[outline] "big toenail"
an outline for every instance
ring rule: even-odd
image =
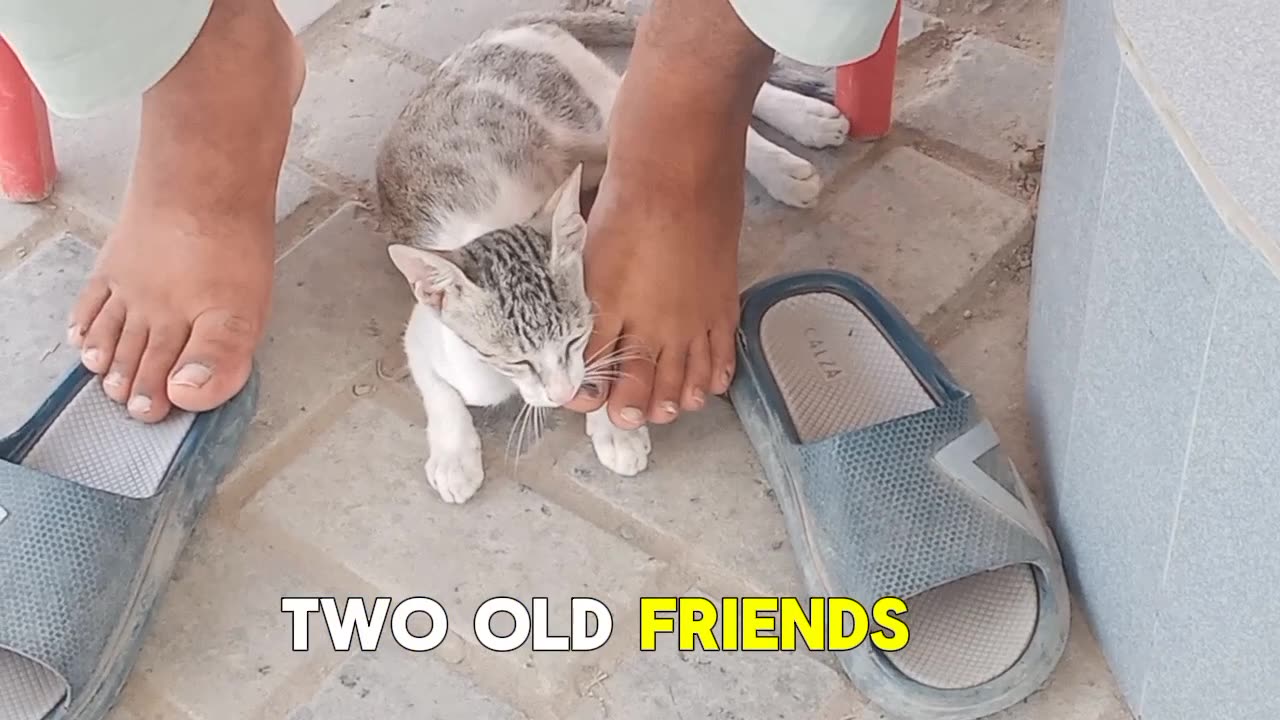
[[[675,402],[667,401],[661,404],[661,408],[664,413],[668,415],[674,415],[678,413],[678,408]]]
[[[151,410],[152,404],[151,400],[147,396],[141,395],[136,395],[128,400],[127,409],[134,414],[146,414]]]
[[[124,383],[124,377],[119,371],[112,371],[103,379],[103,386],[109,388],[115,389],[121,387]]]
[[[82,363],[87,366],[99,364],[98,363],[101,357],[101,352],[95,348],[90,348],[83,351],[82,356]]]
[[[189,363],[180,368],[172,377],[172,382],[177,385],[195,388],[199,388],[209,381],[212,375],[211,369],[199,363]]]
[[[627,407],[622,410],[620,414],[622,420],[629,424],[637,424],[642,422],[644,418],[644,414],[639,408],[633,407]]]

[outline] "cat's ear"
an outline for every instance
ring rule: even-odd
[[[580,199],[583,171],[583,167],[580,163],[552,198],[555,204],[551,212],[551,232],[554,257],[558,260],[581,254],[586,236],[586,223],[580,209]]]
[[[452,287],[459,287],[467,281],[460,268],[442,254],[402,244],[395,244],[388,247],[388,253],[393,263],[409,283],[418,302],[440,309],[442,305],[444,292]]]

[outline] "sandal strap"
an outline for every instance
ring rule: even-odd
[[[812,443],[794,446],[801,474],[795,481],[809,541],[831,591],[868,603],[885,596],[908,598],[955,580],[1015,564],[1032,564],[1049,573],[1056,564],[1047,529],[1030,502],[1030,494],[970,395],[965,395],[936,408]],[[840,552],[841,548],[858,548],[857,552]]]

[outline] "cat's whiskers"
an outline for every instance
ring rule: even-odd
[[[526,403],[517,413],[513,420],[506,445],[506,456],[509,461],[513,458],[512,451],[512,441],[518,438],[517,431],[521,424],[522,419],[530,411],[530,406]],[[518,462],[519,447],[517,443],[517,454],[514,456]]]
[[[525,415],[521,427],[517,452],[513,469],[518,472],[518,468],[520,460],[528,448],[527,440],[529,431],[535,421],[537,408],[527,405],[528,411]]]
[[[532,440],[535,443],[541,439],[545,428],[545,420],[547,409],[543,407],[537,407],[535,411],[534,432]]]
[[[635,379],[633,374],[618,370],[604,370],[590,373],[584,375],[584,383],[595,381],[616,381],[622,379]]]
[[[590,364],[599,360],[601,355],[607,352],[614,353],[629,351],[640,351],[632,346],[620,346],[617,344],[628,339],[636,339],[636,336],[623,334],[617,337],[611,345],[606,345],[600,348],[591,356],[586,359],[586,363]]]
[[[587,364],[585,370],[589,372],[614,366],[620,365],[624,363],[636,360],[652,363],[655,362],[646,354],[640,354],[623,350],[596,360]]]
[[[546,429],[546,421],[550,412],[550,408],[535,406],[525,403],[514,419],[507,443],[507,459],[513,463],[513,470],[518,471],[520,459],[525,452],[541,439]],[[513,436],[515,440],[515,454],[510,453]]]

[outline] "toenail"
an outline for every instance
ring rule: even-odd
[[[151,400],[147,396],[141,395],[135,395],[128,401],[127,408],[132,414],[146,414],[151,410],[152,404]]]
[[[119,371],[112,371],[103,379],[103,386],[110,388],[120,388],[124,383],[124,377]]]
[[[627,407],[621,411],[620,416],[622,420],[629,424],[640,424],[644,419],[644,414],[639,408],[633,407]]]
[[[67,328],[67,338],[68,342],[74,345],[78,345],[83,338],[83,334],[79,326],[74,323]]]
[[[676,415],[678,412],[678,406],[673,401],[664,401],[660,406],[663,412],[668,415]]]
[[[199,388],[209,381],[212,375],[211,369],[199,363],[188,363],[174,373],[171,380],[174,384],[194,388]]]
[[[97,365],[101,357],[101,352],[95,348],[90,348],[82,351],[82,363],[87,366],[93,365]]]
[[[726,386],[731,385],[732,377],[732,372],[730,369],[726,369],[721,373],[722,383]]]
[[[700,388],[695,388],[691,394],[692,403],[699,408],[705,404],[705,392]]]

